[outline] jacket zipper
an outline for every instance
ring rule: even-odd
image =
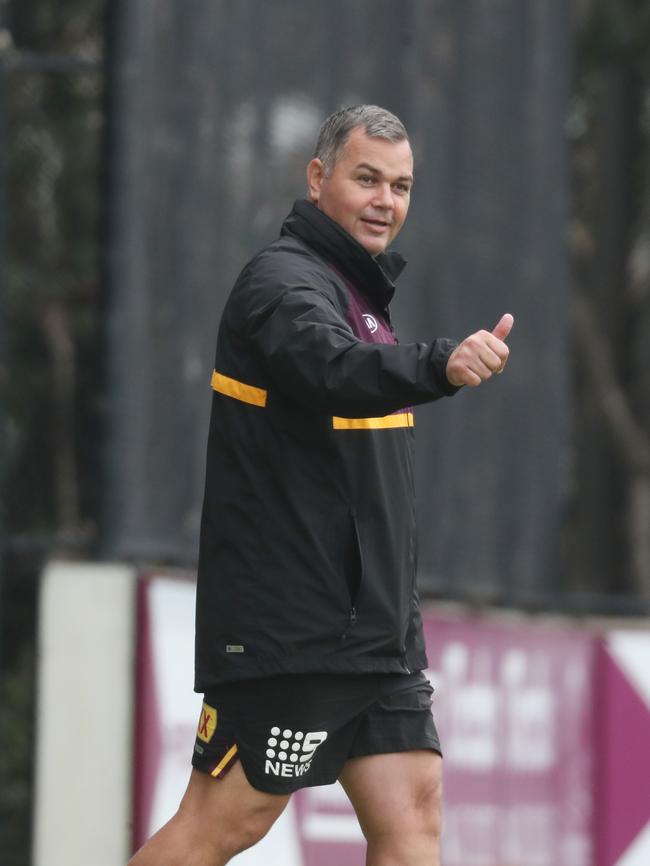
[[[345,631],[341,636],[341,641],[346,641],[349,633],[352,628],[356,625],[357,621],[357,615],[356,608],[352,607],[350,610],[349,615],[348,625]]]

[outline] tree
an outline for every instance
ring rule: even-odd
[[[574,209],[571,237],[575,266],[573,317],[576,367],[573,512],[570,531],[569,563],[575,586],[650,598],[650,271],[650,175],[650,10],[644,2],[594,0],[577,5],[579,34],[575,102],[570,128],[574,134]]]
[[[0,847],[3,865],[20,866],[29,861],[37,581],[43,556],[54,549],[74,550],[92,541],[91,450],[85,444],[93,433],[97,367],[95,345],[100,272],[98,230],[103,103],[102,45],[103,5],[99,0],[16,0],[4,4],[0,42],[2,83],[0,111],[6,146],[2,150],[4,224],[3,275],[3,358],[10,373],[2,377],[5,465],[1,479],[9,544],[3,556],[0,614],[0,736],[4,745],[0,755]]]

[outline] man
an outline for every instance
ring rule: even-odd
[[[217,346],[198,577],[196,636],[196,690],[205,693],[188,788],[177,814],[133,857],[132,866],[219,866],[264,836],[297,788],[341,780],[368,842],[368,866],[438,866],[441,749],[431,714],[431,688],[421,671],[427,666],[416,590],[412,406],[452,394],[462,385],[476,386],[504,368],[512,316],[505,315],[492,333],[480,331],[458,345],[446,339],[398,346],[387,310],[403,260],[386,249],[401,229],[409,208],[414,162],[406,130],[395,116],[375,106],[357,106],[333,114],[322,126],[315,155],[307,167],[308,201],[297,201],[277,240],[245,266],[224,310]]]

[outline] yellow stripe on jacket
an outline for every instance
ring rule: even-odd
[[[225,395],[249,404],[261,407],[266,407],[268,394],[266,390],[261,388],[245,384],[235,379],[231,378],[219,373],[215,370],[212,375],[211,383],[213,390]]]
[[[333,417],[333,428],[339,430],[346,429],[351,430],[414,427],[414,417],[412,412],[402,412],[381,417],[365,418],[353,418]]]

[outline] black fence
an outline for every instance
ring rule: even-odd
[[[6,385],[10,366],[23,383],[24,403],[3,401],[1,474],[8,504],[0,528],[12,553],[40,558],[55,550],[192,567],[196,559],[214,342],[220,310],[239,269],[256,250],[274,237],[294,198],[304,193],[304,171],[321,119],[341,105],[364,101],[383,104],[405,119],[417,158],[412,214],[396,245],[410,260],[392,309],[401,340],[459,336],[492,325],[506,309],[516,315],[508,373],[479,390],[416,411],[421,588],[431,596],[539,608],[610,612],[648,609],[632,590],[612,596],[596,581],[590,593],[570,593],[571,585],[590,586],[589,575],[575,582],[564,572],[560,548],[570,502],[571,411],[568,254],[565,243],[570,180],[567,136],[574,37],[568,4],[435,0],[334,0],[326,5],[310,0],[175,3],[117,0],[107,5],[108,57],[0,46],[0,286],[0,360]]]
[[[104,550],[110,556],[194,563],[196,555],[213,350],[219,311],[238,271],[253,253],[275,235],[294,198],[304,195],[304,171],[321,119],[344,104],[379,103],[401,115],[411,133],[416,157],[416,180],[410,220],[397,244],[410,261],[393,308],[401,340],[463,335],[494,324],[505,310],[516,316],[508,374],[484,388],[417,411],[421,587],[438,595],[522,605],[562,592],[558,548],[567,446],[567,257],[564,243],[567,203],[567,152],[563,134],[569,90],[569,10],[562,0],[539,4],[507,0],[497,3],[369,0],[262,4],[247,0],[234,3],[193,0],[191,13],[169,0],[157,4],[122,2],[114,6],[110,179],[108,356],[110,409]]]

